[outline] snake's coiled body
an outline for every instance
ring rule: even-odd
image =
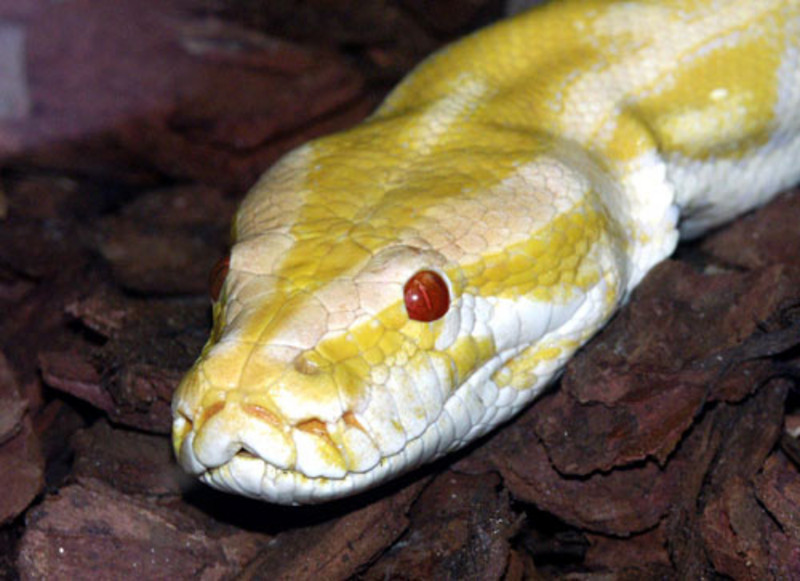
[[[512,416],[541,392],[578,348],[601,327],[649,269],[673,251],[680,231],[693,236],[759,204],[800,179],[800,0],[682,0],[611,2],[569,0],[554,3],[493,26],[437,53],[411,74],[367,121],[352,130],[310,143],[285,156],[251,191],[237,214],[229,274],[214,309],[215,325],[210,341],[174,396],[174,444],[181,465],[215,487],[280,503],[315,502],[350,494],[460,447]],[[423,311],[431,320],[419,320],[403,295],[412,283],[422,285]],[[437,291],[416,282],[420,272],[442,284]]]

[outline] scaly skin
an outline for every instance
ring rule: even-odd
[[[230,270],[215,309],[212,337],[174,395],[174,447],[182,467],[218,488],[279,503],[317,502],[354,493],[462,446],[511,417],[543,390],[573,353],[603,325],[649,269],[673,251],[680,230],[692,236],[761,203],[800,178],[800,0],[669,0],[632,2],[566,1],[553,3],[484,30],[435,54],[413,72],[369,119],[354,129],[307,144],[286,156],[265,175],[245,199],[236,217]],[[403,302],[403,284],[420,269],[443,275],[452,299],[446,315],[432,322],[410,320]]]

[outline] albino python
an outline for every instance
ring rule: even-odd
[[[181,466],[213,487],[282,504],[314,503],[355,493],[467,444],[517,413],[548,385],[571,357],[611,316],[651,267],[672,253],[680,233],[693,236],[763,202],[800,179],[800,0],[691,0],[633,1],[565,0],[549,4],[482,30],[436,53],[409,75],[368,120],[350,130],[314,141],[291,152],[266,173],[243,202],[235,219],[229,267],[220,268],[212,334],[197,362],[182,381],[174,398],[174,447]]]

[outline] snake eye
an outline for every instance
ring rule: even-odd
[[[404,298],[406,310],[410,319],[423,322],[430,322],[443,317],[449,308],[450,300],[448,287],[441,275],[432,271],[424,270],[416,273],[404,284]]]
[[[226,255],[219,259],[212,268],[209,274],[209,293],[212,301],[216,302],[219,298],[225,279],[229,271],[230,255]]]

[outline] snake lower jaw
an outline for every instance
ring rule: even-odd
[[[204,430],[194,431],[188,419],[178,414],[175,421],[175,446],[177,458],[183,469],[217,489],[279,504],[306,504],[322,502],[349,495],[371,487],[398,472],[398,467],[407,464],[416,464],[405,447],[399,454],[408,461],[398,463],[396,458],[381,457],[375,448],[365,450],[361,457],[362,472],[345,469],[347,451],[329,449],[324,437],[294,428],[293,446],[283,446],[283,442],[263,435],[270,430],[259,430],[258,425],[250,425],[247,430],[240,430],[238,439],[208,441],[203,438]],[[324,452],[336,454],[324,457]]]
[[[196,452],[194,433],[190,432],[180,443],[176,442],[178,460],[184,470],[196,476],[203,482],[219,490],[277,504],[288,505],[316,504],[333,500],[362,492],[415,468],[460,446],[445,446],[440,429],[429,429],[421,436],[409,442],[392,456],[382,457],[369,469],[362,472],[344,471],[339,477],[325,476],[309,476],[298,470],[289,468],[281,468],[241,447],[219,465],[209,466],[200,461]],[[310,463],[309,456],[304,463]]]
[[[378,464],[382,454],[352,413],[348,412],[336,422],[327,424],[315,419],[290,425],[285,422],[278,423],[270,413],[267,418],[259,406],[233,401],[221,403],[198,414],[200,421],[196,425],[187,414],[176,412],[174,424],[174,447],[181,465],[188,471],[197,475],[220,469],[229,464],[255,460],[281,473],[292,473],[304,478],[344,479],[351,472],[366,472]]]

